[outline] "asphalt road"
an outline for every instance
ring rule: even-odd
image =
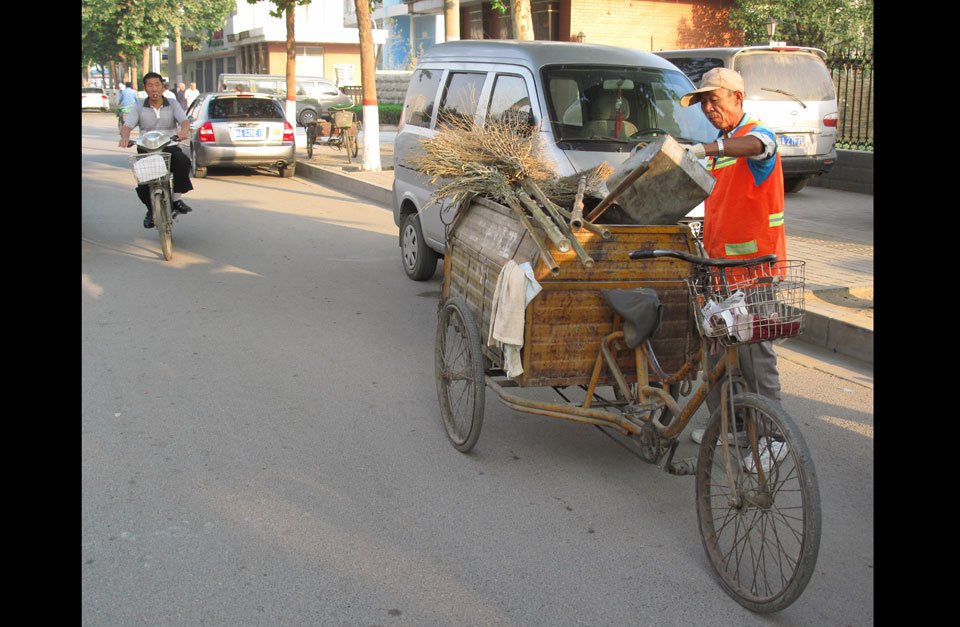
[[[738,606],[715,582],[697,530],[693,477],[672,477],[652,467],[593,427],[513,412],[488,393],[483,431],[472,454],[460,454],[449,444],[440,424],[433,370],[433,350],[440,276],[419,284],[406,279],[399,265],[396,229],[389,211],[301,179],[282,179],[270,171],[234,169],[215,172],[185,198],[195,211],[174,222],[174,260],[163,261],[155,231],[142,229],[142,216],[112,115],[82,114],[82,403],[81,416],[82,624],[245,625],[871,625],[874,621],[873,384],[795,344],[780,354],[786,407],[800,424],[817,465],[823,503],[823,536],[815,574],[801,599],[776,616],[756,616]],[[686,439],[677,455],[693,456],[695,447]]]

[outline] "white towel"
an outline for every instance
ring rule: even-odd
[[[492,301],[490,326],[488,333],[487,344],[492,347],[502,342],[507,377],[522,375],[523,370],[520,357],[520,349],[523,345],[524,329],[524,312],[526,305],[541,289],[539,285],[532,277],[532,269],[529,263],[518,265],[512,260],[508,260],[499,273]]]

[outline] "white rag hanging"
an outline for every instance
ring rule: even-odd
[[[508,260],[499,273],[492,301],[491,318],[487,341],[487,345],[494,346],[501,344],[504,353],[505,369],[508,377],[516,377],[523,373],[520,355],[524,334],[524,309],[541,288],[534,278],[530,263],[517,264],[512,260]]]

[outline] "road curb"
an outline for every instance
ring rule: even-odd
[[[340,191],[361,197],[376,204],[390,206],[392,199],[392,189],[376,183],[357,178],[357,174],[345,174],[337,168],[329,168],[303,162],[297,162],[295,175],[328,185]]]

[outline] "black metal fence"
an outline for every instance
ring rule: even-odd
[[[827,62],[832,75],[837,94],[839,110],[839,118],[837,128],[837,148],[870,151],[874,151],[874,60],[872,52],[866,53],[843,51],[830,56]]]

